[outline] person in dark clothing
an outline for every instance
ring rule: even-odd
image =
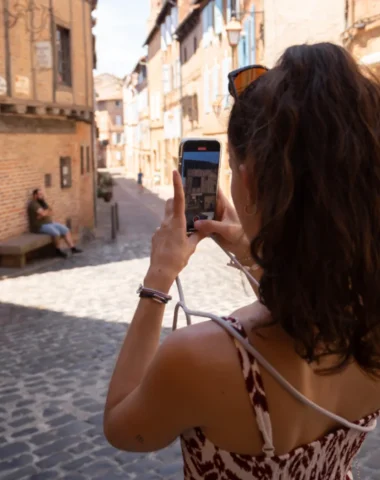
[[[137,176],[137,182],[139,187],[140,193],[143,192],[144,189],[143,184],[143,174],[141,168]]]
[[[33,233],[38,233],[50,235],[54,240],[56,248],[56,252],[58,256],[65,258],[68,257],[66,253],[60,249],[59,242],[61,237],[64,239],[73,254],[81,253],[81,250],[75,247],[70,230],[64,225],[59,223],[53,222],[52,215],[52,210],[47,203],[44,197],[44,195],[41,189],[35,189],[32,195],[32,199],[28,206],[28,213],[30,228]]]

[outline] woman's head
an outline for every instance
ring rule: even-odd
[[[288,48],[274,68],[250,85],[237,99],[231,113],[228,133],[233,175],[232,193],[237,210],[247,234],[252,238],[252,254],[263,270],[260,289],[261,300],[271,311],[274,319],[295,339],[298,352],[309,361],[317,360],[320,353],[335,353],[339,355],[338,368],[355,359],[366,372],[380,373],[380,87],[376,81],[362,74],[352,57],[343,48],[327,43],[312,45],[302,45]]]

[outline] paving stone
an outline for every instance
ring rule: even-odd
[[[19,408],[12,412],[12,417],[17,417],[31,414],[33,413],[31,409],[25,408]]]
[[[48,456],[65,449],[69,448],[75,441],[75,437],[66,437],[44,446],[35,451],[34,453],[40,457],[43,457]]]
[[[31,479],[29,478],[37,473],[38,473],[36,467],[32,466],[28,466],[21,469],[19,469],[14,472],[5,475],[1,477],[1,480],[16,480]]]
[[[18,394],[12,394],[8,395],[0,396],[0,402],[3,404],[8,403],[12,403],[18,400],[22,400],[22,396]]]
[[[74,420],[75,421],[76,420],[75,416],[67,414],[63,415],[48,422],[53,427],[63,425],[68,423]]]
[[[18,468],[23,467],[27,465],[31,465],[33,463],[34,459],[33,455],[27,454],[23,454],[19,456],[8,461],[0,462],[0,472],[1,472]]]
[[[6,459],[29,451],[31,449],[30,448],[27,443],[23,442],[13,442],[15,443],[10,443],[7,445],[0,447],[0,459]]]
[[[87,430],[91,429],[91,425],[85,422],[84,422],[76,420],[56,430],[57,437],[65,436],[70,435],[76,435],[82,433]]]
[[[17,420],[9,423],[9,424],[11,427],[16,428],[29,424],[35,422],[35,417],[31,416],[29,417],[20,418]]]
[[[32,405],[36,402],[35,401],[30,399],[23,399],[25,400],[21,400],[16,403],[16,407],[22,407]]]
[[[66,452],[61,452],[54,454],[49,457],[45,458],[37,463],[37,466],[41,469],[45,470],[58,465],[62,463],[65,463],[73,459],[72,455]]]
[[[12,434],[12,435],[13,438],[26,437],[24,436],[31,437],[29,436],[39,432],[38,428],[32,427],[30,428],[24,429],[16,432]]]
[[[42,433],[35,435],[34,435],[29,439],[31,443],[38,446],[52,442],[55,440],[57,440],[57,436],[55,431],[50,431]]]
[[[81,470],[84,466],[89,464],[89,463],[93,462],[93,458],[90,456],[86,455],[66,464],[62,465],[62,469],[65,470],[72,471],[76,471]]]
[[[117,464],[106,459],[101,459],[103,460],[98,460],[90,465],[86,467],[80,469],[80,472],[84,474],[89,476],[91,478],[96,475],[98,476],[104,474],[105,474],[113,469],[117,469]]]
[[[71,448],[67,450],[69,451],[69,452],[74,454],[77,455],[81,454],[86,453],[89,451],[94,450],[94,444],[93,444],[89,442],[83,442],[76,445]]]
[[[88,422],[95,425],[103,425],[103,422],[104,416],[103,412],[99,414],[93,416],[88,419]]]
[[[49,471],[41,472],[34,475],[29,478],[29,480],[51,480],[56,479],[60,477],[58,472],[55,470],[51,470]]]

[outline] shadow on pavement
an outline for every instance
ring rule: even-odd
[[[144,472],[165,470],[168,458],[174,455],[181,470],[181,462],[178,448],[147,455],[118,452],[107,444],[102,432],[103,408],[107,389],[113,367],[128,325],[124,323],[112,323],[96,318],[78,318],[50,310],[31,308],[8,303],[0,303],[0,324],[2,333],[0,342],[0,479],[8,478],[3,472],[16,475],[10,478],[41,478],[32,476],[47,472],[58,472],[58,476],[50,475],[42,478],[71,478],[69,474],[77,474],[80,479],[103,479],[128,478],[125,473],[134,474],[136,478],[144,478]],[[170,329],[163,329],[162,335],[166,335]]]

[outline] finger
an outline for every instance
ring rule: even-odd
[[[191,247],[195,250],[195,249],[198,244],[204,237],[205,236],[198,232],[194,233],[192,233],[188,238],[189,243]]]
[[[224,234],[229,228],[229,226],[221,222],[213,220],[199,220],[194,223],[194,226],[197,231],[201,234],[206,236],[212,234],[218,234],[223,236],[223,232]]]
[[[171,199],[168,199],[165,205],[165,216],[170,216],[173,212],[174,199],[173,198],[169,198]]]
[[[178,171],[174,170],[173,173],[174,198],[173,207],[173,212],[174,216],[182,216],[185,211],[185,199],[183,186],[181,177]]]
[[[221,218],[226,207],[228,206],[229,202],[227,198],[223,193],[220,187],[218,190],[217,196],[216,207],[215,214],[216,212],[216,218]]]

